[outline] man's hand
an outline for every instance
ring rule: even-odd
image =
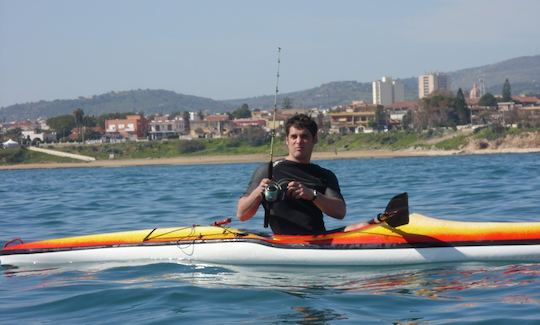
[[[290,197],[297,199],[302,199],[306,200],[311,201],[324,213],[328,215],[337,219],[343,219],[346,213],[346,206],[344,201],[340,198],[327,196],[322,193],[318,193],[316,201],[313,201],[314,197],[313,189],[310,188],[297,181],[292,181],[288,183],[288,187],[287,192]]]
[[[253,217],[262,201],[263,195],[265,189],[271,182],[270,178],[265,178],[260,181],[259,185],[247,196],[244,196],[239,199],[237,207],[237,216],[241,221],[245,221]]]
[[[259,195],[263,195],[266,188],[272,181],[268,178],[263,178],[265,179],[262,179],[258,186],[254,189],[254,192],[258,193]]]
[[[288,196],[289,196],[296,199],[302,199],[306,200],[311,201],[315,198],[314,197],[313,189],[303,185],[302,183],[296,181],[292,181],[288,183],[287,188],[287,192]]]

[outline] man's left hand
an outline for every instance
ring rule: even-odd
[[[296,181],[292,181],[287,184],[287,192],[288,196],[289,196],[296,199],[302,199],[310,201],[313,200],[314,196],[313,189],[310,188],[305,186],[301,183]]]

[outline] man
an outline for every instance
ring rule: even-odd
[[[288,148],[288,155],[285,159],[274,163],[273,172],[273,179],[268,179],[268,168],[267,164],[261,166],[254,173],[246,193],[239,199],[237,209],[237,217],[243,222],[253,217],[263,201],[263,193],[267,186],[273,182],[279,184],[285,192],[283,196],[271,205],[269,224],[274,233],[294,235],[324,233],[326,230],[323,219],[323,213],[338,219],[343,219],[346,213],[346,204],[341,194],[337,178],[333,172],[311,163],[311,157],[314,147],[318,140],[317,133],[317,123],[305,114],[298,114],[288,119],[285,125],[286,135],[286,144]]]

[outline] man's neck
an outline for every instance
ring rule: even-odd
[[[297,163],[302,164],[310,164],[310,158],[302,160],[297,159],[291,156],[288,156],[284,159],[286,160]]]

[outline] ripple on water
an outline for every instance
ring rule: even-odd
[[[420,324],[537,323],[540,300],[540,264],[490,264],[472,263],[398,267],[348,268],[311,268],[200,266],[165,263],[144,266],[103,264],[82,267],[74,265],[36,270],[0,267],[0,314],[4,323],[187,323],[315,323],[416,323]],[[72,235],[179,225],[208,224],[223,216],[234,216],[236,199],[244,192],[253,170],[258,164],[167,166],[54,170],[2,171],[0,237],[2,241],[21,236],[26,240]],[[409,191],[411,210],[436,217],[473,220],[540,221],[540,191],[539,154],[521,155],[468,156],[324,161],[320,164],[337,172],[348,207],[346,223],[370,218],[383,210],[389,198],[403,191]],[[253,219],[244,223],[235,222],[232,226],[261,231],[262,210]],[[343,226],[343,221],[328,219],[328,228]]]

